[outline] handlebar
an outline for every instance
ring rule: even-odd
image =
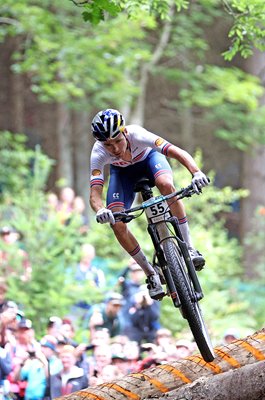
[[[134,219],[138,217],[140,215],[130,215],[128,214],[133,214],[134,212],[141,211],[148,207],[148,201],[144,201],[140,205],[133,208],[123,210],[122,212],[113,212],[113,215],[115,219],[116,222],[120,221],[126,223],[127,223]],[[157,201],[156,200],[157,203],[164,200],[168,200],[174,197],[178,200],[182,199],[186,197],[190,197],[195,194],[199,194],[197,192],[194,188],[192,184],[191,184],[186,187],[174,192],[167,195],[161,195],[156,197]],[[201,194],[202,190],[200,188],[198,189]],[[209,177],[208,180],[210,182]]]

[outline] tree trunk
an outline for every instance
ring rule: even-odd
[[[242,181],[242,187],[249,189],[249,196],[242,201],[241,213],[240,217],[241,223],[240,232],[241,230],[241,237],[243,240],[250,231],[256,231],[253,219],[257,207],[265,204],[265,171],[264,167],[265,163],[265,145],[259,145],[244,154]],[[265,251],[261,254],[258,255],[254,249],[244,245],[244,261],[245,273],[248,278],[252,278],[256,276],[255,268],[253,268],[258,261],[260,262],[262,257],[265,264]],[[265,53],[256,52],[254,57],[250,58],[246,63],[247,72],[260,77],[264,86],[265,84],[264,70],[265,60]],[[260,100],[261,105],[265,105],[265,96]]]
[[[124,398],[135,400],[143,400],[149,397],[160,398],[171,391],[182,387],[193,382],[202,377],[209,383],[214,376],[221,376],[229,371],[238,371],[240,380],[241,369],[243,374],[241,380],[242,390],[250,391],[248,379],[244,379],[246,371],[241,368],[248,365],[253,365],[265,360],[265,328],[259,332],[242,340],[237,340],[227,346],[219,347],[215,349],[216,357],[213,362],[209,363],[205,362],[200,355],[191,356],[185,359],[151,368],[138,373],[133,373],[126,376],[115,382],[106,383],[80,391],[78,391],[62,398],[65,400],[80,400],[84,399],[89,400],[124,400]],[[258,378],[256,384],[260,384]],[[230,381],[227,377],[228,386]],[[247,400],[255,399],[250,397]],[[212,399],[211,396],[206,399]],[[225,389],[230,390],[230,387]],[[227,397],[222,397],[228,399]]]
[[[71,124],[70,113],[66,106],[62,104],[57,104],[57,121],[56,132],[58,147],[58,172],[59,178],[64,178],[66,181],[66,185],[73,187],[73,177],[72,154],[72,147]]]
[[[89,175],[89,157],[91,149],[90,138],[90,121],[88,120],[88,116],[86,112],[82,112],[72,111],[72,125],[73,147],[74,168],[75,174],[74,178],[75,186],[75,190],[78,195],[82,196],[85,202],[87,209],[88,205],[88,197]]]
[[[11,94],[12,108],[11,129],[13,132],[24,133],[24,75],[15,73],[12,73],[11,75],[10,96]],[[20,42],[18,38],[16,38],[16,42]]]
[[[131,119],[132,123],[140,125],[144,125],[145,114],[145,110],[147,87],[149,78],[149,74],[153,67],[158,63],[162,56],[163,52],[169,41],[171,32],[172,24],[171,20],[174,14],[175,10],[175,6],[172,2],[169,12],[169,19],[165,21],[162,31],[155,49],[154,50],[151,60],[148,63],[144,64],[141,70],[140,83],[139,81],[140,92],[138,97],[136,106],[134,111],[132,114]]]
[[[7,37],[5,43],[0,44],[1,61],[0,64],[0,106],[1,110],[0,115],[0,129],[7,130],[18,133],[18,132],[22,133],[24,129],[24,98],[25,94],[24,90],[24,75],[12,72],[10,66],[12,63],[12,57],[14,52],[18,49],[21,39],[18,35],[17,37]]]

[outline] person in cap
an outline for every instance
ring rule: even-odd
[[[160,309],[157,304],[149,295],[148,290],[143,286],[142,289],[135,293],[132,299],[132,305],[128,312],[128,319],[130,322],[129,329],[124,330],[124,333],[128,336],[131,341],[135,341],[139,344],[146,342],[154,342],[157,330],[160,326],[159,320],[160,316]]]
[[[144,279],[145,275],[142,269],[139,264],[135,262],[136,261],[132,258],[128,261],[128,266],[124,269],[123,273],[119,276],[118,282],[121,288],[121,292],[126,302],[130,301],[131,296],[132,296],[137,292],[138,292],[141,286],[144,282]]]
[[[193,343],[186,339],[181,339],[176,342],[176,357],[177,359],[181,359],[185,358],[189,356],[193,353],[194,348]]]
[[[118,282],[120,286],[121,292],[124,298],[124,303],[122,307],[120,315],[121,315],[123,327],[125,333],[130,330],[131,322],[128,316],[129,309],[133,306],[134,302],[134,298],[135,294],[141,290],[141,287],[144,282],[145,275],[142,269],[139,264],[138,265],[132,257],[129,261],[128,265],[120,276]]]
[[[58,340],[62,335],[61,335],[60,331],[62,324],[62,320],[60,317],[56,316],[50,316],[47,322],[46,334],[49,335],[53,336],[54,338]]]
[[[27,400],[36,400],[44,396],[46,385],[46,379],[48,372],[48,363],[46,358],[41,349],[40,343],[34,338],[34,329],[31,320],[23,317],[18,324],[16,334],[15,352],[12,361],[13,368],[9,378],[11,386],[11,392],[14,393],[15,397],[19,399],[23,397]]]
[[[114,292],[109,294],[103,303],[93,305],[86,316],[85,320],[88,324],[90,331],[90,339],[93,340],[94,333],[98,329],[107,328],[111,338],[120,334],[122,329],[122,325],[120,313],[121,308],[124,302],[123,296],[119,293]]]
[[[18,377],[18,383],[22,382],[26,383],[25,387],[24,398],[26,400],[37,400],[41,399],[45,396],[45,392],[47,384],[48,370],[48,363],[47,359],[42,351],[40,346],[28,350],[28,354],[20,364],[16,370],[16,374]],[[20,391],[19,395],[20,397],[22,393]]]
[[[175,340],[171,331],[165,327],[161,327],[157,330],[156,335],[155,342],[157,346],[157,350],[161,352],[164,352],[169,355],[174,354],[176,349],[175,346]]]
[[[46,358],[48,362],[48,364],[49,372],[48,370],[49,375],[53,375],[59,372],[62,368],[62,364],[58,356],[57,347],[56,343],[54,341],[53,337],[46,335],[40,341],[41,349]]]
[[[230,328],[226,330],[223,337],[223,343],[225,344],[229,344],[238,339],[239,339],[240,336],[238,330],[235,328]]]

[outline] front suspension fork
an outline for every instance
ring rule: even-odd
[[[196,293],[196,298],[197,300],[201,300],[203,298],[203,294],[202,289],[195,270],[192,260],[191,260],[187,245],[185,241],[183,239],[180,231],[178,222],[177,218],[172,216],[168,220],[172,225],[174,229],[176,236],[177,241],[183,255],[188,271],[190,277],[193,284],[194,289]]]
[[[164,253],[161,247],[159,238],[157,232],[156,225],[152,224],[148,224],[148,233],[149,233],[156,251],[156,255],[158,259],[159,264],[161,268],[166,281],[170,296],[171,296],[174,306],[178,308],[181,305],[179,297],[173,280],[170,272],[168,268],[166,260],[164,256]]]

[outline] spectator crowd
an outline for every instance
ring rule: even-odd
[[[40,339],[36,338],[33,324],[19,308],[15,302],[5,298],[6,288],[5,281],[0,281],[0,335],[1,339],[0,354],[0,385],[5,399],[30,400],[52,399],[92,386],[117,379],[129,373],[138,372],[146,368],[186,357],[194,352],[194,344],[188,340],[176,341],[170,330],[159,327],[155,330],[151,330],[151,336],[147,336],[144,325],[142,334],[136,333],[124,334],[122,309],[126,304],[122,295],[117,292],[110,293],[104,302],[92,306],[87,317],[87,342],[76,342],[74,322],[68,317],[51,316],[48,320],[45,334]]]
[[[10,268],[6,253],[0,249],[0,264],[2,273],[0,279],[0,399],[29,400],[47,400],[62,396],[87,387],[118,379],[129,373],[138,372],[150,367],[178,360],[190,356],[196,349],[194,342],[185,338],[177,340],[169,329],[160,325],[160,303],[151,299],[146,288],[144,272],[133,259],[128,261],[128,266],[121,272],[114,292],[109,292],[101,303],[93,304],[83,308],[82,322],[83,328],[87,335],[84,341],[77,340],[76,321],[70,310],[67,316],[52,316],[47,320],[46,331],[40,338],[36,338],[34,325],[27,315],[27,310],[21,310],[15,299],[8,299],[8,275],[17,273]],[[106,284],[104,273],[93,262],[96,255],[95,249],[89,242],[81,245],[80,260],[76,267],[75,278],[77,283],[93,282],[99,289],[104,289]],[[59,200],[53,192],[48,197],[49,208],[59,213],[62,223],[66,224],[74,210],[82,215],[84,232],[87,228],[87,221],[84,215],[84,203],[81,197],[76,196],[71,188],[63,188]],[[1,238],[7,246],[19,240],[19,232],[12,228],[6,226],[0,229]],[[26,283],[31,277],[31,266],[25,251],[21,250],[18,255],[22,258],[23,269],[18,276]],[[84,299],[80,299],[80,304],[75,304],[75,308],[83,305]]]

